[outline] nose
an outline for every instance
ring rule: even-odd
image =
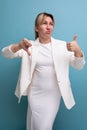
[[[47,29],[50,29],[50,24],[47,24]]]

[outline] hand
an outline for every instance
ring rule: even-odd
[[[28,39],[24,38],[19,44],[19,48],[24,49],[28,54],[29,56],[31,54],[28,48],[32,46],[32,45]]]
[[[84,56],[83,55],[79,46],[76,40],[77,39],[77,35],[74,35],[73,40],[72,41],[67,43],[67,47],[68,51],[73,51],[75,54],[75,56],[80,57]]]

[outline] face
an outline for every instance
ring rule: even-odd
[[[39,24],[37,28],[36,26],[36,31],[38,32],[39,38],[50,38],[54,28],[54,23],[50,17],[49,16],[45,16],[43,20],[40,25]]]

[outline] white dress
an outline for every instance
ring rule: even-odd
[[[52,127],[57,113],[59,108],[60,102],[60,100],[61,94],[60,94],[58,86],[55,72],[54,67],[52,55],[51,43],[46,43],[48,44],[40,44],[40,50],[38,56],[38,58],[34,73],[33,78],[31,85],[30,91],[29,92],[28,99],[29,105],[28,105],[27,122],[27,130],[52,130]]]

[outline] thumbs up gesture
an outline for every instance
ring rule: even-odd
[[[68,51],[73,51],[75,56],[78,57],[82,57],[83,55],[79,46],[76,40],[77,39],[77,35],[74,35],[73,40],[72,41],[67,43],[67,47]]]

